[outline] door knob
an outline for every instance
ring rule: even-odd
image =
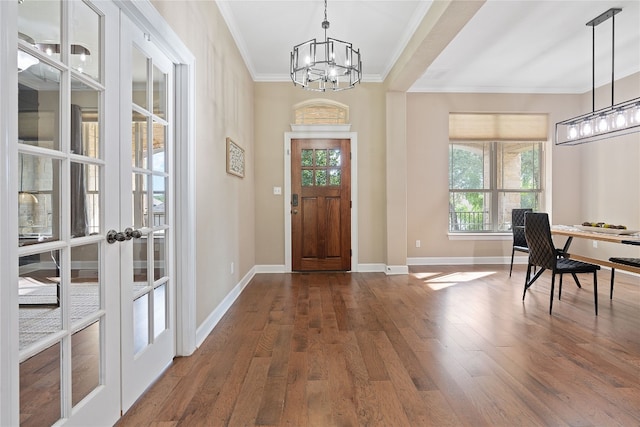
[[[296,210],[295,208],[292,212],[293,214],[297,214],[298,212],[297,208]]]
[[[140,238],[142,235],[141,231],[137,229],[133,229],[129,227],[124,230],[124,233],[126,240],[130,240],[132,238]]]
[[[107,237],[106,235],[107,241],[110,245],[111,244],[115,243],[116,241],[121,242],[127,239],[124,233],[120,232],[118,232],[112,229],[107,232]]]
[[[115,243],[116,241],[121,242],[126,240],[130,240],[133,238],[140,238],[142,235],[141,231],[139,230],[128,227],[122,232],[118,232],[112,229],[107,232],[107,242],[111,244]]]

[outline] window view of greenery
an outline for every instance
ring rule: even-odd
[[[461,142],[450,142],[449,153],[449,232],[498,232],[510,230],[511,211],[515,208],[531,208],[538,210],[542,192],[542,142]]]
[[[341,154],[339,149],[324,150],[303,149],[301,155],[302,177],[302,186],[341,186]]]

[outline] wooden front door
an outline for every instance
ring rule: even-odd
[[[346,271],[351,269],[351,194],[350,139],[292,139],[291,169],[292,197],[291,204],[292,226],[292,271]]]

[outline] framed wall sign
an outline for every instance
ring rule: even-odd
[[[231,138],[227,137],[226,140],[227,156],[226,163],[227,173],[243,178],[245,173],[245,156],[244,149],[234,142]]]

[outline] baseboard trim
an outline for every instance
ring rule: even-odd
[[[285,269],[285,265],[256,265],[255,267],[254,265],[255,273],[284,273],[288,272]]]
[[[405,275],[409,273],[408,265],[387,265],[384,271],[386,275],[401,275],[405,274]]]
[[[201,345],[235,301],[244,289],[255,275],[257,270],[254,266],[241,280],[227,295],[223,300],[213,311],[201,325],[196,329],[196,346],[200,347]]]
[[[511,261],[511,256],[504,256],[500,257],[415,257],[406,259],[409,266],[424,265],[474,265],[476,264],[481,265],[488,264],[509,265]],[[526,265],[528,262],[528,256],[516,256],[514,259],[514,264],[522,264]]]
[[[360,264],[356,267],[358,268],[357,272],[385,272],[385,264],[379,263],[381,264]]]

